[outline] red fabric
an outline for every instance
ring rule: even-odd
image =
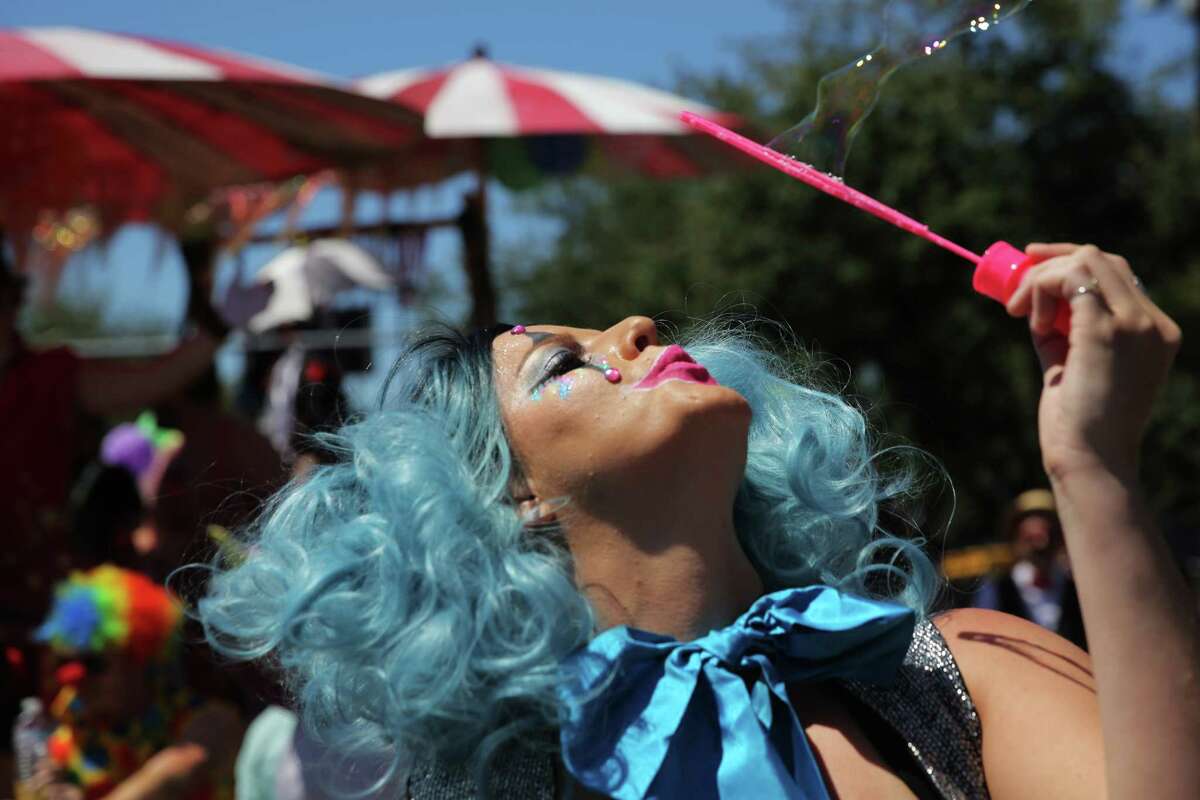
[[[133,38],[163,50],[212,65],[221,70],[223,79],[264,81],[287,83],[300,83],[309,82],[285,71],[273,69],[269,64],[213,50],[207,50],[182,43],[137,36]]]
[[[520,134],[587,133],[604,133],[603,128],[584,114],[575,106],[555,91],[541,84],[515,77],[511,72],[502,71],[510,101],[516,114]]]
[[[535,75],[498,64],[492,64],[500,73],[516,119],[517,135],[584,134],[605,156],[605,167],[659,179],[699,176],[710,172],[746,168],[754,164],[750,159],[707,137],[684,133],[680,135],[648,134],[612,134],[565,96]],[[447,69],[426,72],[403,88],[386,97],[394,102],[427,114],[458,65]],[[410,160],[426,164],[453,157],[459,160],[446,165],[439,174],[443,175],[474,167],[474,154],[465,147]],[[375,173],[381,185],[411,185],[419,179],[399,170],[388,172],[378,169]],[[702,115],[731,127],[739,127],[742,121],[734,115],[711,111]],[[661,109],[653,112],[672,118],[674,113]]]
[[[126,98],[210,146],[215,150],[230,156],[257,174],[251,180],[282,178],[318,169],[320,165],[314,158],[297,150],[274,132],[238,115],[190,99],[170,90],[143,83],[122,82],[108,87],[108,91]]]
[[[255,86],[255,93],[283,113],[289,114],[295,119],[309,120],[316,131],[322,128],[336,128],[340,146],[345,147],[351,133],[356,134],[355,145],[398,146],[412,144],[420,135],[420,121],[413,115],[411,126],[383,120],[374,112],[363,113],[363,104],[371,104],[370,100],[353,96],[344,97],[331,90],[325,91],[318,87],[289,87],[274,85]],[[328,155],[328,148],[314,144],[314,149]],[[407,111],[399,110],[398,116],[407,115]],[[313,137],[318,143],[322,137]]]
[[[417,82],[394,94],[390,99],[395,102],[408,106],[421,113],[425,112],[445,83],[450,73],[449,69],[432,74],[430,78]]]
[[[0,218],[15,240],[32,229],[42,209],[61,212],[78,205],[94,205],[105,226],[157,217],[168,225],[179,224],[178,213],[211,189],[233,183],[281,179],[345,163],[356,163],[413,145],[420,136],[420,119],[406,111],[341,90],[315,75],[313,82],[267,63],[185,45],[139,37],[127,37],[171,53],[214,65],[222,76],[207,81],[90,78],[19,31],[0,31]],[[154,116],[178,132],[179,138],[162,137],[154,159],[138,149],[146,128],[139,126],[138,113]],[[215,154],[213,166],[197,168],[197,159],[189,159],[191,135]],[[132,113],[112,107],[113,94],[130,103]]]
[[[81,662],[75,661],[70,661],[59,666],[55,671],[55,680],[61,686],[75,686],[83,681],[87,674],[86,668]]]
[[[42,47],[30,41],[18,32],[0,30],[0,81],[15,80],[26,80],[76,77],[82,74],[74,66],[60,59]]]
[[[63,736],[51,736],[47,743],[48,747],[48,755],[55,764],[62,765],[66,764],[70,756],[71,747],[71,743],[70,739]]]
[[[65,576],[70,565],[65,546],[67,525],[65,509],[72,476],[77,445],[77,380],[79,365],[77,358],[64,348],[37,353],[22,350],[0,375],[0,507],[4,515],[4,541],[0,543],[0,615],[5,620],[5,638],[19,634],[21,626],[35,626],[47,609],[53,583]],[[23,644],[19,637],[7,643]]]
[[[315,360],[310,362],[305,366],[304,373],[304,380],[310,383],[319,383],[324,381],[328,376],[328,369],[324,363]]]
[[[24,80],[84,77],[84,73],[68,62],[62,60],[18,30],[0,30],[0,80]],[[265,81],[286,83],[307,82],[286,71],[272,68],[270,64],[256,59],[240,58],[236,55],[148,37],[123,34],[108,34],[144,44],[154,48],[211,65],[220,70],[220,79]]]
[[[97,122],[89,113],[62,101],[49,86],[34,84],[0,84],[0,174],[0,215],[11,230],[28,229],[40,208],[66,208],[83,203],[93,203],[109,217],[139,219],[147,217],[166,193],[166,177],[161,167],[147,160]]]

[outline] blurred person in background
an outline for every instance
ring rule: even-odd
[[[127,416],[173,397],[211,367],[218,346],[232,324],[239,324],[265,305],[270,288],[232,286],[223,305],[224,317],[211,305],[211,261],[189,269],[188,334],[172,352],[131,363],[79,358],[67,346],[38,351],[27,346],[18,331],[18,321],[27,281],[13,270],[0,240],[0,442],[0,507],[6,511],[7,536],[0,552],[0,644],[9,660],[21,665],[18,675],[36,674],[35,653],[28,648],[29,636],[50,600],[51,587],[75,565],[70,532],[69,495],[78,467],[91,457],[83,450],[82,424],[87,417],[106,418]],[[15,716],[19,699],[34,692],[27,678],[0,685],[0,725],[9,726]]]
[[[159,427],[154,413],[145,411],[133,422],[119,423],[102,438],[98,456],[83,468],[70,494],[71,550],[76,568],[86,569],[108,563],[144,572],[148,570],[158,537],[147,517],[158,491],[163,472],[183,443],[183,435],[178,431]]]
[[[236,762],[236,800],[335,800],[344,795],[360,800],[395,800],[406,797],[403,781],[398,777],[375,786],[376,779],[386,768],[386,757],[350,759],[340,757],[308,732],[296,713],[284,707],[273,705],[263,711],[247,728]],[[343,776],[337,791],[327,792],[327,774],[332,768]]]
[[[5,509],[7,534],[0,556],[0,643],[12,657],[27,661],[33,655],[27,651],[28,636],[49,601],[51,586],[73,566],[69,545],[68,497],[77,465],[87,459],[81,448],[80,426],[83,416],[113,416],[134,411],[168,397],[212,362],[220,338],[201,325],[171,353],[132,366],[79,358],[64,346],[38,352],[27,347],[16,328],[27,282],[5,263],[0,263],[0,442],[0,508]],[[17,700],[33,687],[19,683],[0,686],[0,724],[7,726],[15,716]],[[0,262],[4,262],[4,250],[0,245]]]
[[[281,482],[281,463],[268,441],[255,430],[253,425],[226,408],[215,365],[211,362],[157,406],[163,424],[181,431],[184,443],[164,471],[154,505],[153,519],[160,539],[155,552],[164,572],[160,578],[184,562],[186,552],[206,541],[205,531],[210,524],[229,529],[241,524]],[[195,310],[198,315],[247,321],[270,300],[271,284],[252,284],[243,288],[235,283],[221,300],[219,315],[210,302]],[[212,234],[187,236],[179,243],[185,266],[201,290],[198,296],[212,297],[211,282],[220,243]]]
[[[144,507],[135,476],[123,466],[105,464],[98,461],[90,464],[85,468],[72,490],[70,500],[71,535],[70,544],[74,565],[79,568],[88,568],[105,563],[109,563],[132,568],[137,566],[140,559],[134,538],[144,522]]]
[[[211,364],[185,388],[158,406],[158,416],[162,423],[181,432],[183,441],[163,470],[150,513],[157,540],[153,549],[153,576],[164,581],[170,572],[187,561],[203,555],[198,551],[208,545],[207,529],[211,524],[231,531],[249,520],[267,497],[280,486],[284,477],[282,462],[268,440],[248,421],[226,409],[215,369]]]
[[[215,370],[211,366],[182,391],[158,407],[158,418],[172,429],[180,431],[179,444],[170,451],[148,499],[145,524],[138,532],[143,539],[140,563],[156,581],[165,582],[173,571],[190,560],[206,559],[220,543],[222,534],[245,525],[286,478],[280,457],[252,423],[225,408]],[[249,719],[278,694],[272,678],[252,664],[220,669],[198,630],[187,630],[187,640],[195,643],[185,653],[194,685],[210,697],[220,697],[237,706]]]
[[[267,437],[289,469],[292,478],[303,479],[319,464],[333,462],[334,456],[319,440],[319,434],[335,432],[348,419],[349,404],[343,389],[344,374],[333,351],[309,350],[298,340],[293,340],[275,361],[266,377],[265,401],[258,421],[258,429]],[[294,334],[298,328],[284,329],[284,335]]]
[[[181,658],[182,605],[165,589],[141,574],[107,564],[85,572],[76,572],[56,587],[55,602],[35,637],[48,644],[56,660],[46,695],[54,697],[49,707],[54,726],[47,742],[48,759],[37,786],[47,796],[125,800],[183,798],[196,800],[231,797],[233,763],[242,728],[237,712],[228,706],[206,699],[191,689]]]
[[[1002,526],[1004,537],[1011,545],[1014,563],[1002,573],[985,579],[972,597],[971,606],[1001,611],[1032,621],[1056,633],[1086,650],[1086,637],[1075,584],[1071,573],[1053,493],[1046,489],[1031,489],[1018,495],[1007,508]]]
[[[293,478],[304,479],[316,465],[334,463],[337,455],[321,442],[320,435],[336,432],[349,419],[349,404],[343,389],[343,373],[333,359],[319,353],[306,354],[299,386],[295,394],[292,428],[289,438],[289,450],[293,457],[291,473]]]

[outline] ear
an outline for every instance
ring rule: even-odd
[[[517,506],[518,516],[524,526],[529,527],[536,527],[554,524],[558,522],[557,512],[561,509],[564,504],[560,499],[543,500],[535,496],[529,496],[519,501]]]

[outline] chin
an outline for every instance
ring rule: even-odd
[[[636,400],[612,418],[621,422],[604,431],[599,441],[605,442],[565,485],[555,490],[585,498],[591,504],[627,503],[632,496],[645,495],[644,501],[658,505],[666,498],[678,500],[701,496],[707,501],[728,494],[730,508],[745,471],[751,410],[743,395],[727,387],[670,380],[645,393],[637,393]]]
[[[749,429],[752,413],[748,401],[738,392],[728,387],[679,381],[669,381],[656,389],[672,400],[658,406],[662,411],[673,415],[675,424],[666,426],[670,433],[661,446],[678,454],[680,458],[696,459],[713,467],[716,460],[729,465],[736,464],[739,477],[744,467]]]
[[[694,414],[702,416],[713,415],[729,415],[735,417],[744,417],[748,429],[749,422],[752,415],[749,403],[740,393],[730,387],[696,383],[687,381],[673,380],[660,385],[656,390],[668,394],[691,407]]]

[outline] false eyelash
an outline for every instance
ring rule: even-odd
[[[577,351],[571,350],[560,350],[548,360],[545,367],[546,373],[536,384],[535,389],[543,387],[547,383],[555,378],[591,363],[589,358],[581,357]]]

